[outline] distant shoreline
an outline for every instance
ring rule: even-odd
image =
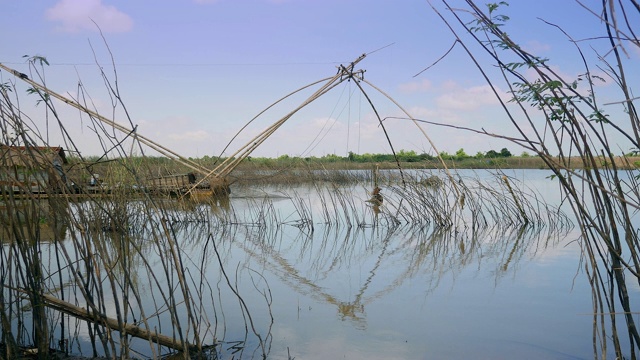
[[[273,169],[289,167],[294,168],[324,169],[335,170],[361,170],[377,168],[382,169],[398,169],[398,163],[390,161],[376,162],[356,162],[344,160],[332,162],[312,162],[275,159],[260,160],[262,161],[246,161],[241,164],[238,169],[262,168]],[[541,158],[532,156],[528,157],[518,157],[514,156],[503,158],[470,158],[458,160],[445,160],[446,167],[452,169],[550,169]],[[402,169],[442,169],[443,165],[439,160],[431,160],[399,163]],[[619,170],[632,170],[640,168],[640,157],[617,157],[615,163]],[[571,169],[584,169],[585,165],[580,157],[572,157],[565,166]],[[601,157],[595,167],[605,167],[610,164]]]
[[[310,173],[320,170],[340,171],[357,170],[371,171],[376,169],[383,170],[392,170],[400,168],[404,170],[416,169],[444,169],[442,163],[437,159],[428,159],[413,161],[405,161],[398,163],[391,161],[353,161],[346,158],[334,157],[328,159],[289,157],[273,158],[248,158],[241,162],[230,176],[230,180],[236,181],[253,182],[266,177],[271,181],[287,182],[317,179],[317,174]],[[511,156],[510,157],[449,159],[444,161],[449,170],[469,169],[474,170],[493,170],[526,169],[551,170],[539,156]],[[127,160],[156,177],[161,176],[191,173],[193,170],[165,157],[140,157]],[[110,160],[91,164],[92,173],[98,174],[108,183],[114,183],[122,180],[113,180],[109,178],[117,173],[111,169],[118,160]],[[77,184],[84,184],[89,182],[89,174],[84,165],[71,160],[69,175]],[[616,157],[615,166],[620,170],[635,170],[640,169],[640,156],[635,157]],[[207,169],[214,169],[219,163],[212,158],[190,159]],[[572,157],[564,167],[568,169],[585,169],[583,162],[580,157]],[[603,158],[599,158],[596,167],[604,168],[611,165]],[[338,173],[337,181],[341,181]],[[308,176],[303,172],[310,172]]]

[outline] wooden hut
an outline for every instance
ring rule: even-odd
[[[47,193],[60,191],[66,183],[66,177],[64,167],[68,162],[66,158],[64,150],[60,147],[14,146],[0,145],[0,193]]]
[[[203,196],[224,195],[228,195],[230,191],[229,182],[225,179],[221,179],[213,177],[205,181],[199,181],[197,173],[188,173],[187,174],[169,175],[148,179],[146,184],[147,190],[153,193],[162,193],[176,195]]]
[[[179,194],[184,193],[196,183],[196,175],[192,172],[187,174],[169,175],[147,179],[147,188],[152,192],[164,193]]]

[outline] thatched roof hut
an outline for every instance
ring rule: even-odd
[[[25,146],[14,146],[0,145],[0,167],[16,167],[35,168],[50,167],[56,164],[66,164],[68,163],[63,147],[57,147]]]
[[[41,193],[50,190],[60,189],[67,182],[63,165],[68,163],[64,150],[60,147],[14,146],[0,145],[0,192],[24,192]]]

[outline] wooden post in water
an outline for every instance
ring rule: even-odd
[[[371,198],[366,201],[372,204],[373,211],[376,216],[376,219],[380,211],[379,207],[382,203],[382,196],[380,193],[380,188],[378,187],[379,169],[379,164],[376,163],[372,170],[373,182],[373,190],[371,194]]]
[[[374,188],[378,187],[378,178],[379,168],[379,164],[376,163],[372,171],[373,178],[374,184]]]

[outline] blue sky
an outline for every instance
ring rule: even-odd
[[[369,54],[357,67],[366,71],[364,78],[385,92],[416,118],[510,134],[514,134],[481,76],[459,46],[433,68],[414,76],[442,56],[452,44],[454,38],[425,0],[197,0],[153,1],[95,0],[17,1],[2,0],[4,19],[0,26],[0,62],[25,73],[29,71],[22,55],[43,55],[52,63],[46,70],[46,85],[60,93],[76,94],[80,80],[100,113],[120,123],[129,124],[121,111],[113,112],[96,61],[112,76],[113,70],[105,41],[114,57],[120,90],[131,119],[141,134],[185,156],[218,155],[240,127],[279,98],[310,83],[334,75],[339,64],[347,64],[363,53]],[[390,153],[389,145],[369,105],[353,83],[346,82],[298,113],[253,153],[257,156],[346,154],[350,151],[358,153]],[[553,67],[571,79],[583,71],[573,46],[555,29],[538,18],[560,25],[576,39],[595,37],[604,34],[598,20],[572,0],[513,1],[503,10],[511,19],[506,30],[517,43],[541,56],[550,58]],[[455,152],[462,147],[468,154],[506,147],[518,155],[523,149],[501,140],[428,125],[422,127],[439,151]],[[85,156],[103,152],[87,121],[77,111],[58,104],[65,127]],[[426,137],[410,122],[389,119],[385,123],[395,149],[435,152]],[[299,105],[311,92],[307,91],[261,116],[230,146],[227,155],[250,140],[254,135]],[[29,104],[29,98],[21,95],[22,107],[53,146],[63,144],[56,127],[46,130],[43,109]],[[396,106],[371,88],[364,87],[382,117],[403,116]],[[581,43],[592,59],[590,47],[607,48],[603,40]],[[632,48],[628,61],[638,65],[640,54]],[[13,77],[2,71],[0,80],[5,83]],[[582,2],[597,7],[601,1],[587,0]],[[443,12],[442,2],[434,0],[433,4]],[[450,1],[453,7],[462,7],[461,1]],[[620,100],[612,91],[611,101]]]

